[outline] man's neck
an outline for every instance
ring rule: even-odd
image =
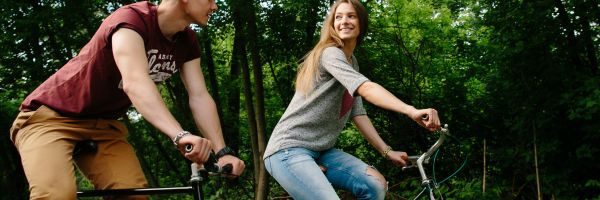
[[[172,40],[174,35],[179,32],[185,29],[190,23],[183,15],[184,11],[180,10],[183,7],[178,3],[181,1],[162,1],[158,7],[157,12],[158,24],[162,33],[167,39]]]

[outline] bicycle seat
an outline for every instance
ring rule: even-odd
[[[83,154],[89,153],[94,154],[97,152],[97,145],[95,141],[91,140],[83,140],[78,142],[77,142],[74,148],[73,152],[73,156],[77,156]]]

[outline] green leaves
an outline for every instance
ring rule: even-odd
[[[433,107],[439,111],[442,123],[449,123],[451,131],[458,141],[445,144],[437,165],[440,174],[453,171],[463,155],[470,155],[468,164],[457,179],[452,179],[441,186],[446,199],[512,198],[529,199],[537,197],[535,167],[538,171],[542,198],[598,198],[598,180],[588,172],[600,170],[597,145],[600,141],[600,82],[597,63],[599,52],[598,7],[589,1],[573,0],[560,1],[548,0],[529,1],[413,0],[391,0],[387,1],[368,1],[370,32],[361,46],[354,51],[362,71],[369,79],[382,85],[402,100],[419,108]],[[249,164],[251,155],[245,109],[240,109],[241,82],[231,76],[231,63],[235,33],[231,5],[254,3],[257,29],[256,43],[258,47],[264,76],[266,125],[268,131],[277,123],[294,92],[293,84],[299,60],[315,44],[330,1],[257,0],[253,2],[229,0],[217,2],[219,10],[211,19],[209,27],[199,29],[203,48],[211,47],[217,86],[209,90],[219,92],[223,116],[240,121],[225,121],[224,127],[240,136],[240,150]],[[0,3],[0,95],[0,125],[6,133],[15,117],[20,103],[26,95],[78,52],[95,31],[104,17],[120,6],[132,2],[128,0],[115,1],[93,0],[89,1],[54,0],[50,1],[4,1]],[[149,181],[157,185],[179,184],[184,177],[175,171],[185,171],[183,158],[174,151],[167,151],[170,142],[145,121],[132,121],[128,126],[136,137],[129,139],[146,162]],[[379,155],[353,126],[348,126],[340,136],[336,146],[376,166],[391,184],[389,197],[409,198],[421,191],[417,173],[401,171]],[[365,102],[371,120],[384,140],[393,147],[415,154],[430,146],[434,137],[405,116],[383,110]],[[181,120],[188,118],[184,105],[186,97],[179,82],[173,80],[161,89],[168,105]],[[3,173],[17,168],[19,159],[5,133],[1,146],[7,150],[0,158]],[[23,191],[27,189],[23,174],[11,173],[0,184],[14,191]],[[252,182],[243,180],[238,187],[247,190],[247,195],[238,198],[252,198]],[[272,182],[271,196],[285,196],[284,192]],[[206,191],[227,199],[227,192]],[[207,70],[208,56],[203,55],[203,69]],[[232,93],[238,93],[238,101],[229,101]],[[243,178],[250,180],[254,174],[246,173]],[[182,125],[193,128],[193,123],[186,121]],[[14,184],[7,180],[24,180]],[[484,138],[488,149],[483,149]]]

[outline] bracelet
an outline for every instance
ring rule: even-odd
[[[184,130],[180,132],[175,136],[175,138],[173,140],[174,145],[177,147],[180,139],[183,138],[183,137],[191,134],[190,132]]]
[[[390,146],[386,146],[383,152],[382,151],[382,156],[385,158],[387,158],[387,154],[391,151],[392,151],[392,147]]]

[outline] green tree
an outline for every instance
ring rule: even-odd
[[[597,144],[600,139],[600,86],[598,57],[600,53],[600,7],[596,0],[539,0],[535,1],[411,0],[373,1],[364,1],[370,15],[369,35],[355,53],[363,74],[373,81],[379,83],[406,102],[417,107],[435,107],[439,112],[443,123],[448,123],[453,137],[441,149],[435,167],[438,181],[450,175],[466,160],[466,164],[457,175],[439,186],[446,199],[593,199],[599,197],[600,177],[593,172],[600,169]],[[263,145],[294,94],[294,80],[299,61],[315,43],[330,1],[259,0],[255,1],[218,0],[219,11],[213,14],[209,27],[196,27],[202,51],[202,65],[209,89],[218,106],[226,142],[235,149],[246,162],[248,169],[234,184],[218,187],[213,180],[205,190],[214,199],[258,199],[287,197],[285,191],[265,173],[261,161]],[[71,0],[25,1],[0,1],[0,129],[7,133],[24,97],[77,53],[92,35],[104,17],[119,7],[132,1],[75,1]],[[123,119],[130,130],[130,142],[134,145],[151,186],[176,186],[186,184],[188,163],[157,130],[132,109]],[[338,141],[337,147],[355,155],[378,168],[390,183],[389,199],[412,198],[421,191],[418,173],[393,167],[366,142],[353,126],[349,125]],[[411,156],[420,153],[438,136],[428,133],[406,117],[377,108],[367,103],[366,108],[373,123],[386,142],[396,149],[407,151]],[[5,133],[0,146],[4,150],[0,157],[0,199],[27,199],[27,184],[16,150]],[[181,81],[175,78],[159,86],[166,102],[183,126],[194,129]],[[186,197],[174,196],[170,199],[182,199]],[[89,187],[84,181],[80,186]]]

